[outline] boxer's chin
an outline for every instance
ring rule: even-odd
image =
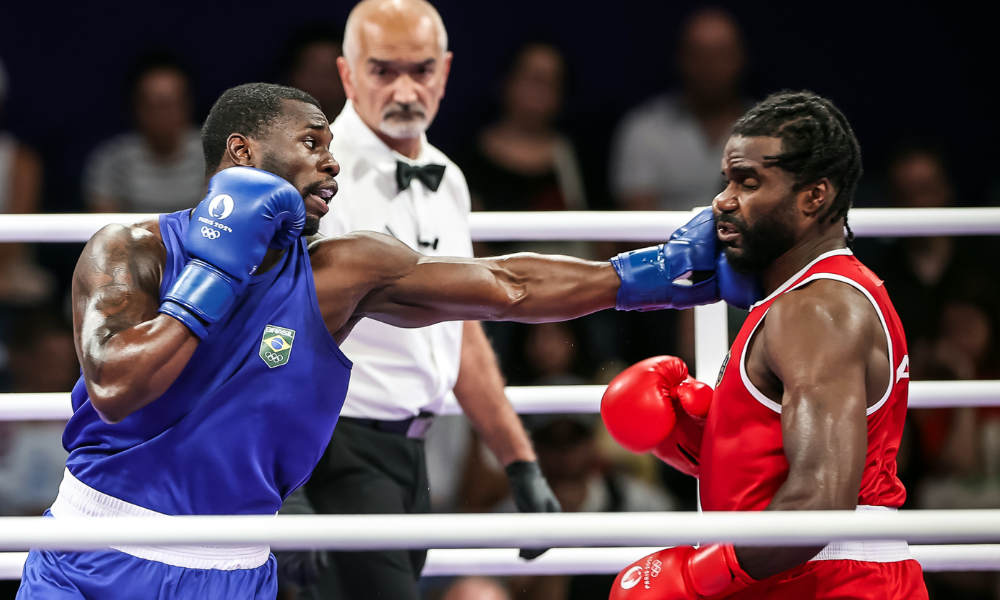
[[[320,221],[320,217],[307,214],[304,226],[301,232],[301,237],[309,237],[315,235],[319,232]]]

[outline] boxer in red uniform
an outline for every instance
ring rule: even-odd
[[[906,497],[896,473],[896,458],[907,408],[908,360],[903,329],[881,281],[852,255],[847,215],[861,171],[859,146],[844,116],[830,101],[808,92],[781,92],[762,101],[736,124],[721,161],[728,187],[713,202],[719,240],[733,269],[761,275],[767,297],[753,306],[723,365],[714,395],[689,377],[681,360],[662,356],[632,366],[613,381],[602,403],[602,413],[610,433],[632,451],[650,451],[682,471],[700,477],[702,506],[711,511],[794,510],[896,510]],[[927,599],[920,568],[903,541],[837,542],[824,547],[755,548],[722,544],[668,548],[623,569],[612,589],[611,600],[752,599]]]

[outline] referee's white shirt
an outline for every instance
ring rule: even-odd
[[[330,204],[331,211],[321,220],[321,233],[329,237],[363,229],[392,235],[413,249],[426,255],[472,257],[472,249],[468,221],[470,198],[467,183],[460,169],[422,136],[420,156],[412,160],[394,151],[378,138],[361,119],[349,101],[331,126],[333,137],[331,151],[342,168],[338,177],[339,191]],[[354,365],[342,416],[386,420],[402,420],[416,415],[422,410],[436,413],[451,394],[458,376],[463,328],[462,322],[448,322],[417,329],[398,328],[369,319],[362,319],[341,347]],[[441,164],[447,166],[438,191],[432,193],[415,177],[406,191],[397,192],[396,160],[418,165]]]

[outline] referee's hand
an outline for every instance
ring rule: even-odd
[[[544,477],[537,462],[515,461],[505,468],[511,491],[517,507],[520,512],[561,512],[561,506]],[[528,549],[522,548],[519,553],[519,557],[529,560],[536,558],[549,549]]]

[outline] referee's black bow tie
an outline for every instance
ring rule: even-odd
[[[402,161],[397,161],[396,180],[398,188],[400,192],[408,188],[414,176],[421,181],[429,190],[436,192],[440,185],[445,169],[445,165],[429,164],[421,166],[411,165]]]

